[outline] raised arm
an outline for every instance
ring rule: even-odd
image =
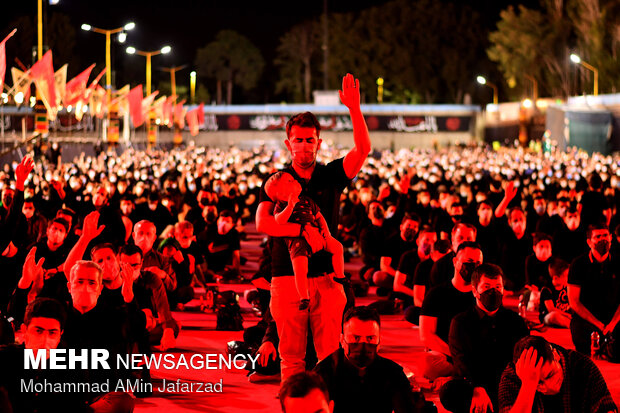
[[[353,127],[353,133],[355,146],[351,150],[344,158],[343,166],[346,175],[349,179],[353,179],[358,173],[371,150],[371,143],[367,126],[360,107],[360,95],[359,80],[354,78],[350,73],[343,77],[342,85],[342,89],[339,93],[341,101],[349,110],[350,115]]]

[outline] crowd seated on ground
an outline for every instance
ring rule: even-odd
[[[359,273],[347,274],[348,307],[353,306],[354,294],[362,295],[374,284],[380,299],[374,310],[401,312],[409,322],[419,325],[422,341],[430,350],[423,370],[430,380],[467,376],[467,354],[450,354],[456,345],[449,324],[456,314],[470,310],[469,318],[485,313],[472,311],[486,288],[471,284],[476,266],[493,264],[501,281],[502,296],[515,295],[523,308],[540,314],[540,324],[529,323],[530,329],[551,326],[570,328],[575,348],[590,357],[590,336],[594,332],[619,344],[620,298],[620,156],[589,155],[580,151],[538,153],[519,148],[493,150],[483,145],[432,150],[373,151],[340,199],[340,224],[333,236],[343,245],[345,262],[359,256],[364,265]],[[195,291],[212,283],[250,282],[240,269],[246,257],[241,246],[247,224],[254,222],[262,184],[290,161],[286,151],[201,148],[190,145],[184,149],[111,151],[52,163],[43,157],[27,157],[0,170],[0,245],[3,276],[0,280],[0,315],[12,318],[15,335],[42,319],[63,335],[53,346],[93,347],[102,334],[85,326],[105,325],[111,352],[148,352],[173,348],[181,331],[172,314],[199,295]],[[265,241],[266,261],[252,281],[260,290],[265,327],[269,324],[269,242]],[[316,157],[323,164],[344,155],[344,151],[326,146]],[[519,373],[520,354],[515,354],[515,361],[504,374],[502,384]],[[75,402],[97,408],[101,394]],[[270,344],[275,359],[274,325],[267,329],[270,339],[256,341]],[[13,336],[2,332],[3,344],[16,346]],[[497,387],[492,390],[493,411],[497,411]],[[121,404],[128,401],[113,394],[107,397]],[[57,309],[42,298],[61,304]],[[444,297],[452,297],[447,307]]]

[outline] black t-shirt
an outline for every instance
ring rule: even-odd
[[[413,281],[413,285],[418,285],[426,287],[426,293],[428,293],[430,286],[430,275],[432,267],[434,263],[432,259],[429,258],[419,263],[416,268]]]
[[[398,269],[401,257],[408,251],[413,251],[417,255],[417,250],[415,241],[411,242],[405,241],[401,238],[400,231],[399,231],[387,239],[384,245],[384,249],[381,256],[386,257],[390,257],[392,260],[390,266],[395,269]]]
[[[205,257],[209,270],[216,271],[221,271],[225,269],[225,266],[232,263],[232,252],[240,250],[240,241],[239,234],[236,229],[232,228],[227,234],[220,234],[217,232],[211,232],[204,241],[204,245]],[[210,252],[208,246],[212,244],[214,248],[216,247],[227,247],[223,251],[215,252]]]
[[[456,315],[469,309],[476,303],[472,291],[462,292],[456,289],[451,282],[449,282],[432,288],[425,297],[421,311],[421,316],[437,317],[437,326],[436,333],[444,342],[448,343],[449,337],[450,325],[452,320]]]
[[[570,307],[568,299],[567,290],[566,285],[562,290],[557,290],[552,286],[550,287],[544,287],[541,291],[539,310],[539,319],[543,322],[545,317],[549,312],[545,304],[546,301],[550,300],[554,303],[555,308],[561,311],[568,312],[570,311]]]
[[[450,281],[454,275],[455,270],[453,260],[455,256],[455,252],[450,252],[439,259],[435,261],[432,267],[430,275],[430,287],[437,286]]]
[[[405,285],[410,288],[413,287],[416,270],[420,262],[420,258],[419,257],[416,249],[413,249],[402,254],[400,261],[398,265],[398,271],[406,275]]]
[[[360,234],[359,242],[362,256],[362,260],[365,265],[376,269],[380,269],[380,259],[384,254],[386,239],[385,231],[384,227],[371,224],[363,229]]]
[[[579,299],[582,304],[600,321],[605,324],[609,323],[620,303],[620,263],[618,259],[611,256],[601,264],[590,256],[590,252],[575,259],[570,266],[568,278],[568,284],[576,285],[581,287]]]
[[[535,254],[532,254],[527,257],[526,262],[526,285],[535,285],[540,289],[546,286],[551,286],[551,277],[549,273],[548,267],[550,260],[543,262],[538,259]]]
[[[343,165],[343,157],[325,165],[317,163],[310,180],[307,182],[298,176],[291,166],[283,169],[294,177],[300,184],[302,188],[301,194],[309,197],[317,204],[328,225],[331,234],[337,234],[339,215],[339,202],[340,196],[345,187],[350,183],[350,179],[346,176]],[[290,256],[284,237],[274,237],[272,252],[272,277],[293,276],[293,271]],[[325,251],[320,251],[309,258],[309,269],[308,276],[311,277],[332,272],[331,259],[331,254]],[[263,185],[260,195],[260,202],[270,202],[275,204],[266,194]]]

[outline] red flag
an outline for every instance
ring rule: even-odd
[[[197,108],[187,112],[186,116],[188,125],[190,130],[190,136],[194,136],[198,135],[199,129],[198,113],[199,109]]]
[[[89,100],[92,93],[95,89],[101,78],[105,72],[106,72],[107,68],[104,68],[100,73],[91,83],[87,90],[85,91],[84,96],[84,100],[87,101]]]
[[[205,124],[204,105],[204,103],[201,103],[198,108],[197,114],[198,120],[200,126],[204,126]]]
[[[43,101],[47,109],[50,120],[54,120],[56,113],[56,98],[54,73],[52,59],[52,51],[48,50],[40,60],[33,65],[30,71],[31,77],[35,83]]]
[[[76,105],[78,101],[80,101],[84,93],[91,72],[95,65],[95,63],[88,67],[88,68],[72,79],[66,84],[65,101],[65,106]]]
[[[177,123],[178,127],[182,129],[184,128],[185,124],[185,115],[184,117],[185,109],[183,108],[183,104],[185,101],[184,99],[181,103],[180,101],[176,106],[175,104],[174,113],[174,122]]]
[[[168,126],[171,127],[173,124],[172,118],[173,110],[173,103],[176,98],[176,96],[169,96],[164,103],[163,108],[163,123]]]
[[[128,95],[128,99],[130,108],[130,116],[131,114],[133,124],[135,128],[139,127],[144,122],[144,118],[142,112],[142,104],[143,94],[142,85],[138,85],[131,90]]]
[[[13,30],[5,39],[0,42],[0,92],[3,90],[4,80],[6,69],[6,61],[5,48],[5,44],[8,39],[13,36],[17,29],[13,29]]]

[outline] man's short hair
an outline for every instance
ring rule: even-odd
[[[82,267],[91,268],[97,271],[98,275],[97,274],[98,283],[101,284],[103,280],[103,269],[96,263],[92,261],[84,260],[78,260],[71,269],[70,273],[69,282],[73,279],[76,274]]]
[[[60,225],[64,228],[66,233],[70,232],[69,231],[69,226],[70,228],[68,221],[63,218],[54,218],[53,220],[49,221],[48,225],[48,229],[55,223],[59,224]]]
[[[553,240],[551,236],[543,232],[534,232],[536,233],[532,234],[533,240],[533,245],[537,245],[539,243],[543,241],[548,241],[553,244]]]
[[[600,223],[590,224],[587,229],[586,236],[587,239],[590,239],[594,231],[601,230],[605,230],[609,231],[609,229],[606,224],[605,224],[601,222]]]
[[[194,231],[194,227],[193,224],[189,221],[179,221],[181,222],[177,222],[174,227],[176,231],[182,232],[188,230]]]
[[[456,252],[457,256],[458,254],[458,253],[466,248],[477,249],[481,251],[482,251],[482,248],[479,243],[478,243],[474,241],[463,241],[459,246]]]
[[[100,243],[94,246],[90,251],[90,256],[92,260],[93,258],[95,253],[100,250],[105,249],[110,249],[116,256],[117,250],[117,249],[112,243],[106,242],[104,243]]]
[[[460,222],[456,224],[455,224],[451,232],[451,237],[455,235],[459,228],[463,227],[471,230],[475,233],[473,234],[477,234],[477,228],[473,225],[469,223],[464,222]]]
[[[524,215],[525,215],[524,211],[518,206],[512,206],[508,211],[508,220],[511,221],[512,221],[512,217],[513,213],[518,211],[519,212]]]
[[[230,210],[222,210],[219,215],[219,217],[228,217],[232,218],[233,222],[236,220],[236,216],[234,212]]]
[[[494,206],[492,202],[487,198],[486,198],[478,202],[477,209],[480,209],[481,206],[485,205],[492,209],[494,209]]]
[[[413,212],[407,212],[409,213],[405,213],[401,221],[401,224],[408,220],[411,220],[416,222],[419,224],[421,223],[421,219],[419,215]]]
[[[361,321],[374,321],[378,324],[379,328],[381,325],[379,313],[374,308],[367,306],[358,306],[350,308],[344,315],[343,320],[343,327],[350,319],[355,318]]]
[[[537,352],[538,357],[542,357],[543,363],[548,362],[553,360],[553,348],[550,343],[541,336],[536,336],[532,335],[521,338],[515,345],[513,353],[513,362],[516,364],[520,357],[522,353],[528,349],[528,348],[533,347]]]
[[[51,298],[39,297],[32,301],[26,308],[23,322],[27,327],[33,319],[38,317],[54,319],[58,321],[60,325],[60,329],[63,331],[66,320],[66,312],[62,304],[58,301]]]
[[[61,217],[58,215],[63,215],[70,216],[72,219],[72,223],[75,224],[77,217],[77,216],[76,212],[69,208],[65,207],[57,211],[56,216],[57,217]]]
[[[483,263],[476,267],[472,275],[471,281],[471,285],[475,288],[477,288],[480,281],[483,276],[490,279],[496,279],[504,277],[502,269],[498,266],[494,264],[488,263]]]
[[[293,116],[289,119],[286,125],[286,131],[287,139],[290,138],[290,133],[293,126],[307,127],[311,127],[315,129],[318,137],[320,134],[321,128],[320,124],[318,120],[314,114],[310,112],[304,112]]]
[[[329,395],[327,387],[322,378],[317,373],[308,371],[295,374],[289,377],[282,385],[280,389],[279,396],[282,412],[286,413],[285,404],[285,400],[288,398],[302,398],[308,395],[312,391],[316,389],[320,391],[324,395],[326,400],[329,401]]]
[[[137,246],[132,244],[128,244],[120,248],[119,253],[128,256],[132,256],[136,254],[140,255],[141,259],[143,258],[143,254],[142,249]]]
[[[554,256],[548,266],[549,272],[551,276],[558,276],[562,274],[570,268],[570,267],[569,263],[559,258],[555,257]]]

